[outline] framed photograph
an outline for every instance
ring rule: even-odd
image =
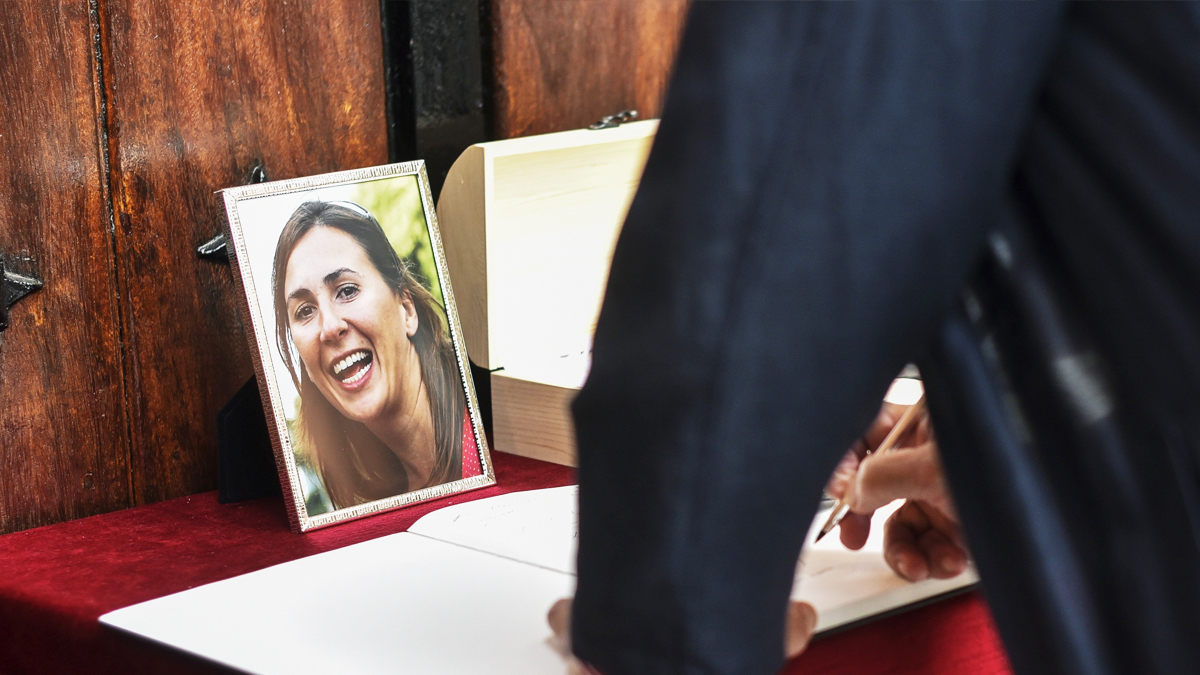
[[[256,370],[292,527],[301,532],[495,483],[423,161],[419,161],[221,190],[227,217],[230,258],[240,290]]]

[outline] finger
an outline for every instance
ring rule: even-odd
[[[969,563],[969,553],[962,539],[958,524],[948,518],[937,509],[923,502],[909,500],[885,524],[884,549],[885,559],[892,568],[903,577],[914,581],[929,577],[941,579],[951,578],[963,572]]]
[[[935,441],[934,431],[928,409],[922,415],[917,427],[917,434],[920,439],[920,443]]]
[[[921,581],[930,575],[929,564],[918,542],[920,535],[928,529],[928,521],[920,510],[907,503],[888,518],[884,525],[884,558],[890,568],[900,576],[910,581]]]
[[[847,491],[851,510],[858,513],[870,512],[900,498],[917,499],[934,501],[945,499],[946,491],[939,458],[934,445],[930,443],[908,450],[891,453],[874,454],[863,460],[856,473],[853,489]]]
[[[869,447],[865,436],[860,436],[851,447],[848,452],[853,454],[856,459],[860,459],[867,455],[871,448]]]
[[[859,463],[859,456],[856,449],[852,448],[844,455],[828,481],[825,492],[836,499],[840,499],[846,492],[849,485],[853,482]],[[862,446],[861,440],[856,446]],[[865,454],[865,446],[863,446]]]
[[[870,450],[875,450],[888,434],[909,407],[891,403],[884,402],[877,416],[868,429],[863,435],[862,439]]]
[[[562,641],[568,653],[570,650],[570,636],[571,614],[573,602],[573,598],[562,598],[554,603],[547,614],[547,620],[556,638]]]
[[[860,514],[852,512],[848,512],[839,523],[839,536],[843,545],[852,550],[859,550],[864,546],[870,534],[872,514]]]
[[[872,452],[876,451],[887,436],[911,406],[885,402],[881,408],[880,413],[864,435],[860,439]],[[917,446],[932,440],[932,427],[927,410],[920,412],[920,416],[912,427],[895,440],[895,447],[903,448]]]
[[[931,528],[918,536],[917,545],[921,551],[930,571],[930,576],[939,579],[951,578],[958,575],[966,569],[968,558],[966,551],[949,539],[945,533],[935,528]]]
[[[928,434],[923,431],[919,421],[912,424],[894,440],[891,449],[903,449],[916,447],[923,444],[928,441]]]
[[[587,666],[572,655],[567,656],[567,667],[568,665],[567,675],[595,675],[595,671]]]
[[[964,550],[968,548],[952,503],[947,496],[946,500],[916,501],[916,505],[930,522],[930,527],[944,534],[951,543]]]
[[[817,623],[817,612],[813,606],[805,602],[790,602],[786,618],[784,654],[786,658],[791,658],[799,654],[806,648],[812,637]]]
[[[918,412],[916,418],[906,431],[899,436],[895,441],[894,448],[907,448],[919,446],[932,440],[932,425],[927,406]]]

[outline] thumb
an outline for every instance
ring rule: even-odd
[[[818,618],[816,609],[810,604],[806,602],[790,602],[787,613],[784,651],[785,657],[789,659],[799,654],[806,648],[814,633]]]
[[[554,603],[547,614],[547,621],[554,635],[563,649],[564,653],[570,653],[571,614],[573,606],[573,598],[562,598]]]

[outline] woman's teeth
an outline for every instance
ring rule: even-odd
[[[339,375],[345,370],[354,364],[360,361],[368,356],[368,352],[364,351],[359,351],[346,357],[336,364],[333,369],[333,373],[335,376]]]
[[[361,380],[370,370],[373,364],[373,354],[368,350],[359,350],[342,359],[331,368],[334,378],[343,384],[352,385]]]
[[[353,384],[362,379],[368,373],[372,366],[371,362],[366,364],[351,376],[341,381],[346,384]]]

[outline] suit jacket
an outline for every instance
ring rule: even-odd
[[[1200,673],[1200,8],[1191,4],[696,4],[690,17],[653,150],[618,244],[595,339],[591,376],[573,406],[578,433],[581,534],[573,635],[575,652],[605,673],[772,673],[782,665],[783,618],[798,553],[823,485],[840,457],[873,418],[889,382],[909,360],[920,364],[948,478],[991,605],[1017,673]]]

